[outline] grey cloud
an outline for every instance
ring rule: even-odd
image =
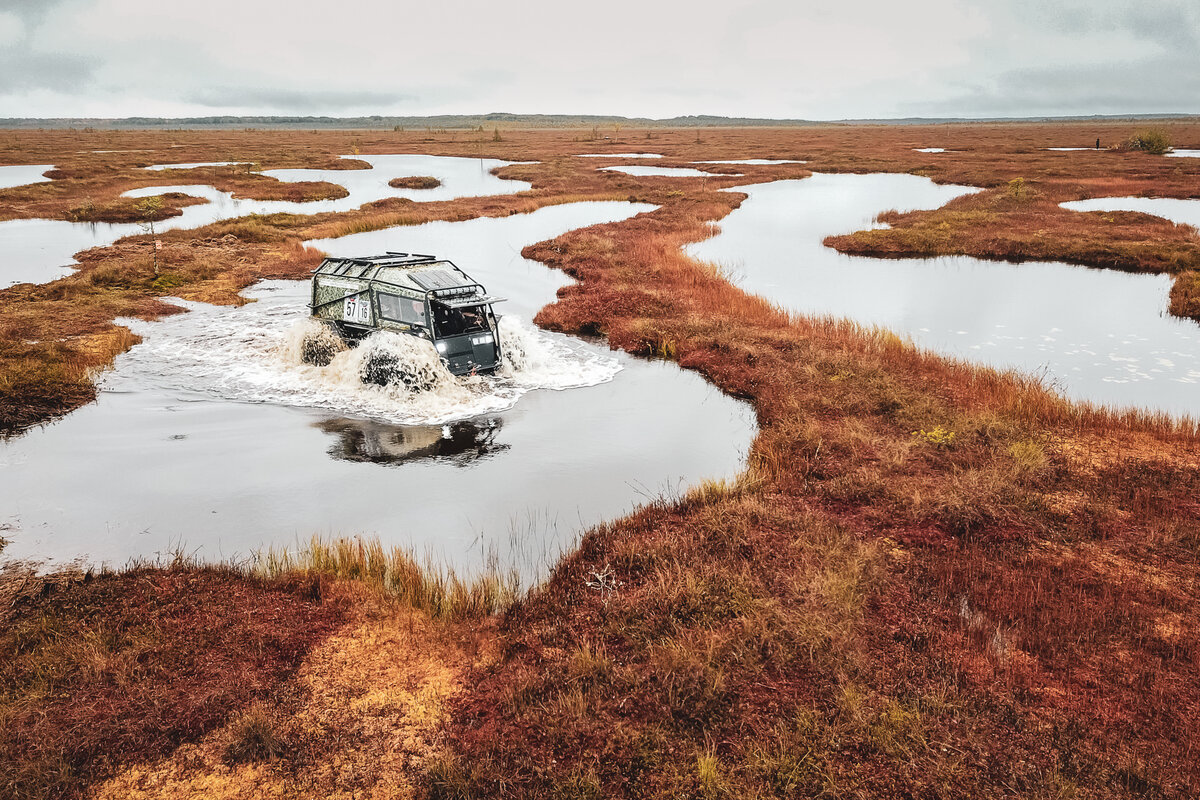
[[[1194,52],[1200,45],[1197,33],[1200,22],[1196,13],[1180,7],[1139,5],[1125,11],[1124,28],[1142,38],[1157,42],[1178,53]]]
[[[0,11],[14,12],[22,18],[26,27],[23,37],[5,51],[0,52],[0,92],[13,93],[44,89],[63,91],[77,90],[89,86],[100,63],[99,59],[79,55],[74,53],[44,52],[31,47],[31,34],[50,12],[76,0],[0,0]]]
[[[1160,0],[1154,3],[1129,3],[1124,0],[1072,0],[1068,2],[1046,3],[1041,0],[1016,0],[1011,6],[1016,18],[1030,27],[1043,26],[1047,29],[1071,38],[1097,33],[1124,34],[1130,38],[1158,43],[1175,52],[1183,53],[1197,47],[1200,24],[1200,12],[1193,0]]]
[[[35,25],[45,18],[50,12],[55,10],[59,7],[73,3],[76,0],[0,0],[0,12],[12,12],[22,17],[28,24]]]
[[[211,108],[226,108],[233,107],[304,112],[334,112],[346,109],[379,108],[390,109],[399,104],[411,103],[417,100],[416,96],[399,92],[363,90],[342,91],[334,90],[312,90],[266,87],[259,88],[243,87],[205,88],[191,92],[184,97],[184,101]]]
[[[961,88],[960,92],[946,100],[930,103],[907,103],[902,106],[904,113],[990,116],[1054,114],[1129,113],[1194,113],[1200,110],[1200,75],[1193,58],[1168,58],[1136,63],[1049,69],[1023,69],[1003,73],[990,83]]]
[[[262,113],[332,115],[471,112],[484,108],[527,111],[666,115],[706,113],[781,117],[838,118],[850,116],[975,116],[1200,111],[1200,1],[1157,0],[1152,4],[1115,0],[994,0],[971,13],[920,24],[944,46],[913,49],[894,27],[896,16],[870,14],[895,0],[865,0],[821,6],[808,15],[835,31],[852,22],[864,36],[844,35],[810,43],[806,14],[788,12],[786,0],[756,0],[750,9],[729,15],[730,25],[694,25],[685,48],[671,47],[678,31],[641,26],[627,32],[631,42],[663,42],[636,62],[613,57],[613,39],[560,47],[539,61],[532,49],[510,59],[513,37],[530,33],[519,22],[449,51],[450,58],[426,57],[441,50],[432,35],[394,59],[380,48],[326,65],[301,56],[327,46],[354,49],[362,32],[391,30],[398,12],[394,0],[360,0],[354,26],[321,31],[300,25],[302,44],[291,42],[286,29],[260,41],[248,25],[224,37],[224,13],[246,0],[158,2],[135,20],[121,18],[125,4],[102,5],[99,0],[0,0],[0,11],[17,13],[25,33],[0,52],[0,108],[8,115],[68,115],[80,107],[146,114]],[[558,45],[585,17],[565,12],[545,16],[537,37]],[[433,31],[452,30],[459,14],[442,4],[426,4],[421,24]],[[629,0],[658,20],[668,0]],[[962,0],[916,0],[917,10],[951,9]],[[552,0],[530,0],[536,5],[557,8]]]
[[[0,92],[17,93],[30,90],[47,89],[63,91],[78,90],[91,84],[96,63],[93,59],[67,54],[47,54],[31,52],[25,48],[21,47],[0,55]]]

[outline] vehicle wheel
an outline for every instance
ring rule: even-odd
[[[528,357],[521,341],[515,337],[510,337],[509,341],[504,341],[501,355],[502,361],[506,362],[510,369],[514,371],[519,371],[525,369],[528,363]]]
[[[365,356],[360,369],[360,376],[363,382],[380,386],[403,385],[411,391],[426,391],[434,387],[435,379],[427,370],[416,368],[392,352],[374,350]]]
[[[346,345],[334,330],[322,323],[304,333],[300,348],[300,356],[303,363],[321,367],[328,366],[336,354],[346,349]]]

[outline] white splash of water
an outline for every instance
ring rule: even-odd
[[[236,401],[319,408],[406,424],[436,424],[501,411],[513,406],[521,396],[535,389],[563,389],[593,385],[611,380],[620,369],[619,361],[600,348],[562,335],[538,330],[509,315],[500,319],[500,336],[505,364],[495,375],[454,377],[446,370],[429,341],[402,334],[378,331],[356,347],[347,348],[323,326],[310,319],[296,289],[285,282],[267,282],[253,290],[257,301],[237,309],[175,300],[190,311],[155,323],[122,320],[145,340],[122,357],[105,382],[107,390],[132,390],[147,384]],[[380,386],[363,380],[369,363],[400,363],[419,376],[416,390],[397,380]],[[323,365],[304,362],[305,342],[325,344],[329,362]]]

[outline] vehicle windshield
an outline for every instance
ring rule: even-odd
[[[441,338],[489,330],[486,317],[486,312],[484,306],[473,306],[462,308],[451,308],[435,303],[433,304],[435,331],[437,336]]]

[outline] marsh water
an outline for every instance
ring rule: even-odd
[[[45,177],[43,173],[54,168],[53,165],[12,165],[0,166],[0,189],[10,188],[49,181],[50,178]]]
[[[1192,199],[1127,197],[1107,197],[1065,202],[1060,205],[1068,210],[1083,211],[1134,211],[1161,217],[1177,223],[1200,227],[1200,200]]]
[[[750,158],[748,159],[718,160],[700,161],[692,163],[709,164],[748,165],[801,164],[807,163],[807,161],[801,160],[778,159]]]
[[[593,342],[538,330],[530,320],[569,279],[519,255],[524,246],[582,226],[625,219],[650,207],[627,203],[576,203],[509,217],[398,228],[308,243],[334,255],[363,255],[393,250],[437,253],[455,261],[496,295],[505,296],[502,342],[521,357],[492,377],[451,379],[426,394],[364,385],[358,378],[361,349],[341,352],[327,368],[301,364],[297,346],[307,312],[307,282],[267,281],[245,292],[252,303],[235,308],[181,302],[190,311],[152,323],[124,321],[145,339],[102,377],[100,400],[54,423],[0,443],[0,534],[11,541],[6,557],[115,563],[180,551],[209,559],[243,556],[261,547],[295,545],[313,535],[373,535],[470,571],[492,554],[531,578],[588,527],[707,478],[728,478],[739,472],[756,427],[752,410],[669,363],[635,359]],[[749,198],[718,225],[718,235],[688,248],[692,256],[722,263],[732,280],[786,308],[885,326],[933,350],[969,360],[1034,373],[1068,396],[1099,403],[1200,415],[1200,327],[1165,315],[1169,279],[1048,263],[1009,264],[968,258],[884,259],[844,256],[822,244],[825,236],[873,227],[880,211],[936,208],[973,188],[941,185],[914,175],[818,175],[738,188]],[[524,185],[489,174],[500,162],[415,156],[371,156],[373,170],[275,170],[281,180],[330,180],[347,187],[350,197],[314,203],[236,201],[211,187],[183,183],[182,190],[211,199],[166,224],[184,228],[240,214],[348,209],[381,197],[414,195],[425,200],[523,190]],[[34,220],[0,223],[0,247],[6,270],[22,263],[22,247],[68,253],[127,234],[131,226],[92,226]],[[1186,221],[1197,202],[1108,198],[1069,208],[1130,207]],[[435,191],[394,190],[386,182],[399,175],[435,175],[444,184]],[[130,194],[147,195],[181,188],[156,186]]]
[[[345,187],[349,194],[341,199],[306,202],[243,200],[207,185],[191,184],[146,187],[125,193],[129,197],[144,197],[177,191],[209,201],[183,208],[181,215],[155,223],[155,230],[189,229],[240,216],[283,212],[298,214],[350,211],[366,203],[389,197],[403,197],[422,202],[515,193],[529,189],[529,183],[499,179],[490,171],[510,163],[498,160],[410,155],[372,155],[352,157],[372,164],[368,170],[279,169],[261,173],[285,182],[326,181]],[[123,237],[148,232],[142,224],[75,223],[57,220],[22,219],[0,222],[0,289],[20,282],[45,283],[73,272],[73,254],[88,248],[108,245]],[[387,184],[393,178],[429,175],[438,178],[442,185],[430,190],[395,189]],[[169,168],[184,171],[204,163],[155,165],[146,169]]]
[[[652,176],[675,177],[710,177],[714,174],[697,169],[685,167],[667,167],[636,165],[619,165],[600,168],[603,170],[623,173],[629,175],[647,177]]]
[[[329,253],[362,255],[392,250],[431,252],[452,259],[506,301],[503,342],[522,353],[522,362],[495,377],[456,379],[427,394],[365,385],[358,379],[355,350],[341,354],[326,368],[302,365],[293,343],[307,313],[307,281],[276,281],[259,284],[245,294],[255,301],[239,308],[185,304],[191,311],[153,323],[127,322],[145,341],[122,356],[103,381],[99,400],[57,422],[0,444],[0,522],[12,544],[5,556],[63,561],[79,558],[116,564],[180,550],[211,560],[243,556],[261,546],[302,544],[311,534],[374,536],[469,571],[491,554],[531,578],[585,529],[662,495],[672,496],[702,479],[731,477],[740,471],[756,426],[752,410],[670,363],[636,359],[608,349],[602,341],[586,341],[538,330],[528,320],[568,279],[519,255],[522,247],[582,226],[625,219],[650,207],[626,203],[582,203],[549,207],[530,214],[392,229],[311,243]]]
[[[960,186],[940,186],[925,178],[908,175],[814,175],[806,179],[740,187],[749,199],[719,223],[720,234],[687,249],[695,257],[723,264],[736,283],[787,308],[806,313],[848,318],[865,324],[882,326],[940,353],[1003,368],[1014,368],[1037,375],[1067,397],[1113,406],[1138,407],[1200,417],[1200,325],[1166,315],[1170,278],[1041,262],[1015,264],[969,258],[883,259],[842,255],[821,243],[826,236],[879,226],[873,219],[883,210],[933,209],[973,189]]]

